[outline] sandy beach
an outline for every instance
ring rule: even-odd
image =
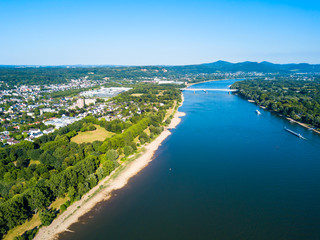
[[[179,112],[177,111],[168,127],[153,141],[145,146],[145,150],[141,156],[130,162],[125,162],[120,166],[121,170],[117,169],[92,189],[78,201],[74,203],[64,212],[53,221],[49,226],[40,228],[39,232],[34,239],[39,240],[43,240],[56,239],[60,233],[71,230],[67,230],[73,223],[77,222],[80,217],[92,209],[99,202],[109,199],[112,195],[113,191],[124,187],[130,179],[138,173],[150,163],[153,159],[154,154],[161,144],[171,133],[169,130],[175,128],[181,121],[180,117],[185,116],[185,113]],[[180,107],[184,100],[182,94],[182,100]]]

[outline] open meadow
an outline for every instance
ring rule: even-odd
[[[108,138],[114,135],[115,134],[106,130],[100,126],[95,124],[96,130],[83,132],[79,132],[78,135],[77,135],[70,140],[72,141],[79,144],[86,142],[103,141],[107,138]]]

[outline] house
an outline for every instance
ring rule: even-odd
[[[32,135],[36,134],[40,132],[40,129],[31,128],[30,130],[29,128],[29,134]]]
[[[31,137],[36,138],[43,136],[43,132],[39,131],[39,132],[33,134],[29,137],[33,136]]]
[[[7,144],[12,145],[19,143],[19,141],[15,140],[12,138],[11,138],[7,140]]]
[[[53,109],[49,108],[42,108],[44,109],[40,109],[40,115],[43,115],[41,114],[48,112],[52,112],[50,113],[57,112]]]
[[[42,132],[45,134],[53,133],[54,132],[54,128],[49,128],[45,130]]]

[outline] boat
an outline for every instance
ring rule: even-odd
[[[305,139],[302,135],[291,130],[285,127],[284,130],[300,138]]]
[[[261,115],[261,112],[258,110],[254,111],[257,113],[255,114]]]

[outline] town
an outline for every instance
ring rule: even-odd
[[[95,81],[89,80],[85,77],[80,79],[70,81],[64,84],[60,84],[21,86],[17,86],[13,89],[0,91],[0,130],[0,139],[3,144],[13,145],[18,143],[22,140],[34,141],[33,139],[40,137],[44,134],[52,133],[56,129],[66,126],[76,121],[78,121],[91,114],[96,117],[100,117],[104,116],[107,121],[118,119],[124,121],[131,116],[123,116],[118,110],[119,106],[108,100],[122,92],[130,90],[132,88],[118,87],[103,88],[96,90],[92,90],[80,92],[77,96],[57,98],[48,96],[48,94],[56,92],[61,92],[73,89],[77,89],[84,90],[90,88],[100,88],[107,80]]]
[[[105,77],[100,80],[91,80],[88,75],[77,79],[66,80],[65,83],[34,85],[26,85],[14,86],[13,88],[0,91],[0,140],[5,145],[11,145],[16,144],[23,140],[33,141],[36,138],[40,137],[44,134],[52,133],[56,129],[66,126],[74,122],[82,119],[90,114],[99,118],[104,117],[108,122],[117,119],[125,121],[132,116],[132,112],[125,114],[119,110],[120,106],[112,102],[111,98],[122,92],[130,90],[130,87],[105,87],[110,81],[110,77]],[[153,84],[178,84],[183,85],[209,79],[240,78],[261,78],[265,80],[271,80],[283,76],[278,73],[246,72],[239,71],[237,72],[223,72],[207,74],[203,73],[183,76],[177,80],[168,79],[164,77],[141,77],[137,80],[129,80],[125,78],[121,81],[131,84],[139,82]],[[311,80],[315,79],[313,74],[298,74],[285,74],[284,79]],[[8,88],[8,84],[0,81],[0,85]],[[137,114],[141,113],[141,109],[137,106]],[[125,107],[129,107],[133,103],[128,103]],[[147,69],[141,69],[142,72],[147,72]]]

